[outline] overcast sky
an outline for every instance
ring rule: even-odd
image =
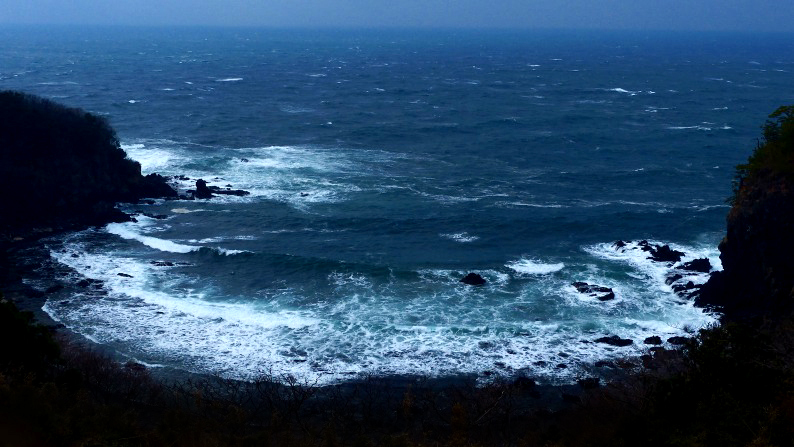
[[[0,0],[0,24],[209,25],[232,26],[321,27],[430,27],[612,29],[700,30],[783,31],[794,32],[794,0]]]

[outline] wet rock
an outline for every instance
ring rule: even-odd
[[[162,220],[168,218],[168,216],[163,214],[154,214],[143,212],[145,213],[141,213],[145,216],[153,219]]]
[[[189,181],[190,179],[189,177],[182,175],[178,175],[173,177],[173,179],[179,180],[182,181]]]
[[[568,368],[567,364],[561,363],[560,363],[556,365],[556,368],[561,369],[566,369]]]
[[[212,191],[207,187],[207,183],[202,179],[198,179],[196,182],[196,189],[193,193],[194,197],[200,199],[208,199],[213,197]]]
[[[513,385],[519,388],[524,389],[534,389],[537,384],[533,379],[526,377],[517,377],[513,383]]]
[[[602,368],[614,368],[615,366],[613,362],[604,360],[599,360],[601,361],[596,361],[594,364],[595,367]]]
[[[700,258],[683,264],[679,268],[683,270],[698,272],[703,273],[709,273],[712,267],[708,258]]]
[[[665,245],[661,246],[656,245],[651,248],[650,252],[651,254],[650,259],[651,259],[657,262],[679,262],[684,253],[679,251],[674,250],[669,247],[669,245]]]
[[[175,264],[173,262],[165,261],[152,261],[151,264],[156,266],[167,267],[173,267]]]
[[[649,345],[658,345],[662,344],[662,339],[658,336],[652,336],[650,337],[649,337],[644,340],[644,344]]]
[[[600,379],[596,377],[593,377],[589,378],[584,378],[577,381],[577,384],[584,389],[593,389],[599,387],[600,383]]]
[[[129,361],[125,363],[124,368],[130,371],[138,372],[142,372],[147,370],[146,366],[140,363],[132,361]]]
[[[629,339],[623,339],[616,335],[607,336],[596,339],[595,342],[600,343],[606,344],[619,347],[624,347],[633,344],[633,340]]]
[[[117,273],[118,276],[123,277],[129,278],[133,278],[133,276],[125,273]]]
[[[459,281],[467,285],[480,286],[486,284],[486,280],[480,275],[475,273],[469,273]]]
[[[619,249],[623,248],[627,245],[626,242],[625,242],[621,240],[617,240],[613,245],[613,246],[615,249]]]
[[[687,337],[675,336],[667,339],[667,342],[673,345],[683,345],[687,343],[689,339]]]
[[[606,301],[614,299],[615,295],[612,289],[604,286],[593,285],[583,282],[575,282],[571,284],[576,288],[578,292],[588,295],[588,296],[596,298],[601,301]]]
[[[666,279],[665,282],[668,285],[670,285],[675,282],[683,278],[683,276],[679,274],[673,274]]]
[[[207,187],[212,194],[226,195],[243,196],[249,195],[250,192],[243,190],[222,189],[218,187],[214,186]]]
[[[56,292],[64,288],[65,287],[61,284],[58,284],[51,286],[46,289],[45,292],[46,293],[48,294]]]
[[[246,158],[241,158],[240,161],[244,163],[248,163],[250,160]]]

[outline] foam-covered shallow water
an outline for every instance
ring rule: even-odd
[[[487,377],[529,374],[548,382],[564,382],[597,372],[594,361],[642,354],[646,336],[683,336],[716,320],[675,289],[687,283],[702,284],[708,275],[681,270],[682,262],[708,257],[713,269],[720,269],[717,245],[722,233],[733,169],[754,146],[759,122],[780,103],[794,100],[789,74],[794,64],[789,40],[773,36],[762,43],[741,36],[544,33],[350,33],[246,30],[135,30],[109,39],[97,30],[0,30],[6,44],[0,49],[2,85],[48,96],[107,117],[118,131],[123,148],[145,171],[170,176],[183,193],[200,177],[213,186],[248,190],[250,195],[123,206],[138,220],[72,234],[51,245],[51,258],[70,270],[71,293],[47,300],[44,310],[72,330],[142,362],[246,379],[262,373],[289,374],[309,384],[334,383],[367,374],[480,375]],[[636,241],[645,239],[686,253],[680,263],[655,263]],[[613,289],[611,301],[577,290],[574,281]],[[594,340],[613,335],[634,341],[630,347],[614,347]],[[482,275],[488,283],[477,288],[459,282],[469,271]],[[616,239],[635,241],[617,247]]]

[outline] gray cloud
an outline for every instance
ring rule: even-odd
[[[794,1],[788,0],[536,0],[293,0],[288,1],[234,0],[4,0],[0,12],[0,23],[102,24],[159,25],[190,25],[312,27],[443,27],[639,29],[779,31],[794,31]]]

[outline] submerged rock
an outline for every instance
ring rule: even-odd
[[[624,347],[633,344],[633,340],[629,339],[623,339],[616,335],[608,336],[599,338],[593,341],[598,343],[602,343],[614,346],[620,347]]]
[[[598,299],[601,301],[606,301],[614,299],[615,297],[614,291],[610,288],[602,286],[594,285],[589,284],[585,282],[575,282],[571,284],[577,289],[578,293],[579,292]]]
[[[485,285],[487,281],[480,275],[475,273],[469,273],[459,281],[467,285],[480,286]]]

